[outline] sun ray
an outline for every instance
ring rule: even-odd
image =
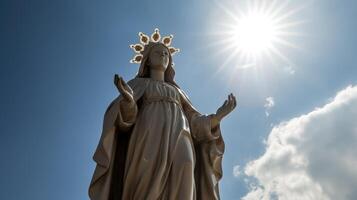
[[[289,22],[278,24],[276,25],[278,26],[276,26],[278,30],[286,29],[288,28],[292,28],[297,26],[302,25],[308,22],[309,21],[304,20],[300,20],[298,21]]]
[[[235,56],[239,54],[240,49],[235,49],[224,61],[221,66],[219,66],[217,71],[215,72],[218,73],[226,67],[227,63],[229,63]]]
[[[283,39],[279,38],[275,38],[274,41],[278,44],[279,44],[292,48],[296,49],[300,49],[301,48],[296,45]]]
[[[236,21],[238,21],[240,16],[241,15],[237,14],[234,13],[223,5],[221,2],[215,1],[216,5],[220,7],[227,16],[228,14],[231,18],[232,19]]]
[[[274,10],[270,13],[271,17],[275,19],[280,16],[284,9],[286,9],[287,5],[288,5],[288,1],[283,1],[282,5],[281,3],[280,6],[276,7],[276,9],[272,9]]]
[[[266,12],[270,14],[271,16],[271,14],[274,10],[276,7],[276,3],[277,5],[278,0],[273,0],[270,4],[268,8],[267,7]]]
[[[283,14],[278,14],[280,15],[275,18],[275,19],[278,23],[284,20],[285,20],[299,12],[303,9],[305,8],[305,6],[301,6],[299,7],[298,7],[287,12]]]
[[[278,31],[277,34],[277,36],[297,36],[301,37],[303,36],[307,36],[307,34],[302,32],[288,31]]]
[[[288,63],[292,62],[287,58],[289,57],[287,57],[278,49],[274,46],[273,45],[270,49],[272,52],[286,62],[290,62]]]

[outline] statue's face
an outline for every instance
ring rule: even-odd
[[[157,45],[153,46],[149,55],[149,65],[151,69],[161,70],[165,71],[169,63],[169,56],[170,56],[167,48],[162,45]]]

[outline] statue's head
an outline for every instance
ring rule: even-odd
[[[170,46],[173,36],[171,35],[165,37],[164,36],[160,42],[161,37],[158,29],[155,29],[154,33],[151,35],[151,39],[146,35],[140,32],[139,34],[141,43],[129,46],[137,53],[131,61],[133,63],[140,63],[140,67],[136,77],[150,77],[150,71],[151,69],[164,71],[165,76],[164,77],[165,81],[173,84],[177,86],[177,85],[174,81],[174,77],[175,73],[172,60],[172,55],[180,50]]]
[[[167,69],[168,65],[172,63],[172,58],[167,47],[164,45],[160,43],[154,43],[150,49],[150,50],[147,56],[146,54],[147,59],[146,60],[146,64],[152,69],[160,71],[164,71]]]

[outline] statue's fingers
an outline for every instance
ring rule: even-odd
[[[123,79],[121,77],[119,83],[121,90],[122,91],[120,91],[124,98],[128,100],[129,101],[133,100],[133,97],[131,88],[126,88],[123,83]]]
[[[225,106],[226,105],[228,101],[226,99],[221,107]]]
[[[115,74],[114,78],[114,82],[115,86],[117,86],[119,79],[119,78],[118,74]]]
[[[123,86],[125,87],[129,87],[129,85],[125,82],[123,78],[121,76],[120,80]]]
[[[231,100],[231,95],[229,93],[227,100],[228,101],[227,104],[229,104]]]
[[[134,94],[133,90],[129,87],[125,87],[125,88],[132,96]]]
[[[121,79],[123,86],[127,86],[127,84],[121,76]]]
[[[120,79],[120,83],[123,89],[126,89],[126,86],[125,82],[121,76]]]
[[[225,108],[229,103],[229,98],[228,96],[224,103]]]
[[[119,76],[117,76],[117,81],[116,79],[117,82],[116,84],[119,90],[120,88],[123,92],[124,88],[124,87],[121,80],[123,78]]]
[[[236,104],[234,95],[232,94],[231,100],[232,98],[231,103],[231,111],[235,108]]]
[[[234,108],[235,108],[237,104],[236,98],[233,94],[233,102]]]
[[[234,102],[233,101],[232,93],[230,94],[229,95],[229,103],[228,101],[229,107],[232,107]]]
[[[121,80],[120,82],[120,77],[117,85],[117,87],[119,91],[122,95],[125,95],[125,91],[126,92],[123,86]]]
[[[230,110],[233,110],[234,108],[234,101],[232,100],[229,105]]]
[[[122,79],[121,80],[122,84],[127,91],[132,94],[133,94],[133,91],[131,87]]]
[[[231,94],[231,101],[234,106],[234,96],[232,92]]]

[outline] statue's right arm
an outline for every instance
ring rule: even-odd
[[[129,130],[135,123],[139,112],[137,104],[138,100],[142,98],[149,83],[149,80],[145,78],[136,78],[132,79],[126,83],[122,78],[117,75],[115,75],[114,79],[114,83],[118,90],[120,94],[118,98],[113,102],[116,104],[115,108],[115,112],[117,116],[115,123],[116,127],[123,131]]]
[[[134,92],[132,88],[120,77],[116,74],[114,78],[114,83],[119,91],[120,95],[118,100],[119,106],[118,114],[116,122],[116,126],[120,129],[124,131],[128,130],[135,122],[136,120],[136,116],[138,112],[138,108],[136,103],[134,99]]]

